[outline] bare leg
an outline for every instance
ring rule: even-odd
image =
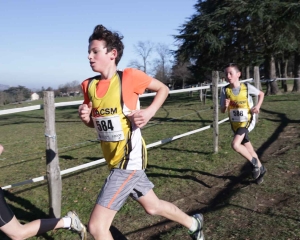
[[[243,135],[235,135],[235,136],[231,144],[232,148],[241,155],[245,158],[251,162],[251,161],[253,157],[246,147],[241,143],[244,138],[245,134],[241,134]]]
[[[88,226],[89,231],[93,236],[95,240],[113,240],[113,238],[109,230],[110,227],[115,215],[117,211],[106,208],[97,204],[96,204],[92,212]]]
[[[138,201],[143,207],[148,214],[153,215],[159,215],[176,222],[179,223],[189,229],[192,225],[192,217],[188,215],[179,209],[178,207],[171,203],[163,200],[160,200],[156,195],[152,189],[144,196],[139,198]]]
[[[0,228],[6,235],[12,239],[16,240],[21,239],[26,239],[30,237],[32,237],[38,234],[41,234],[54,229],[61,228],[64,226],[63,219],[43,219],[35,220],[33,221],[23,225],[17,220],[15,216],[14,216],[10,222]]]
[[[258,162],[258,167],[261,167],[262,164],[261,163],[256,152],[255,151],[250,141],[244,144],[244,145],[248,151],[251,155],[251,156],[256,158]]]
[[[251,164],[253,164],[252,161],[253,157],[257,159],[257,166],[260,167],[261,167],[261,163],[255,151],[254,150],[252,145],[250,141],[244,144],[241,143],[244,138],[245,133],[241,135],[235,135],[235,136],[232,142],[232,148],[241,155],[249,161],[250,161]]]

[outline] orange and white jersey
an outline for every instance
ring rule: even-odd
[[[129,68],[121,72],[117,72],[110,80],[100,80],[99,76],[85,80],[82,84],[82,88],[84,93],[84,104],[92,103],[92,117],[98,138],[101,142],[102,151],[110,169],[115,168],[134,170],[146,169],[147,159],[147,155],[145,143],[141,135],[141,131],[127,116],[131,111],[140,109],[139,100],[139,94],[143,93],[153,79],[141,71]]]

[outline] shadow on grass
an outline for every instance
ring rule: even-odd
[[[110,228],[110,231],[113,237],[113,239],[118,240],[127,240],[127,239],[117,228],[112,225]]]
[[[212,151],[205,151],[207,152],[196,150],[192,151],[190,150],[186,150],[178,148],[161,147],[160,147],[161,150],[166,150],[170,151],[183,152],[194,153],[206,155],[212,154]]]
[[[300,120],[292,120],[287,117],[286,114],[282,113],[280,113],[263,109],[260,110],[262,111],[269,114],[278,115],[276,116],[280,119],[277,120],[273,118],[271,119],[267,119],[268,121],[279,122],[281,123],[274,131],[272,135],[267,139],[267,141],[262,144],[260,148],[257,149],[257,153],[259,156],[259,157],[263,155],[264,151],[273,143],[277,140],[279,136],[284,130],[288,125],[290,123],[300,123]]]
[[[155,168],[165,170],[169,170],[181,173],[190,172],[195,173],[206,176],[213,177],[220,179],[225,179],[229,180],[233,182],[237,182],[243,184],[248,184],[251,182],[247,181],[240,181],[248,177],[249,173],[251,170],[251,165],[247,161],[243,167],[242,167],[240,176],[236,177],[237,176],[221,175],[217,175],[210,173],[193,169],[183,168],[178,169],[176,168],[162,167],[155,165],[148,165],[147,169]],[[167,174],[159,174],[147,173],[148,178],[149,177],[165,177],[172,178],[189,179],[193,180],[209,188],[213,187],[214,186],[210,186],[197,178],[191,175],[179,176]]]

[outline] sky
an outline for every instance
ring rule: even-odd
[[[38,89],[50,87],[56,89],[61,85],[75,81],[81,83],[83,80],[98,74],[91,70],[87,59],[88,39],[96,25],[101,24],[110,30],[120,32],[124,37],[123,42],[125,47],[122,59],[118,65],[118,69],[127,68],[131,60],[139,60],[134,50],[134,46],[140,41],[144,42],[149,41],[168,45],[170,49],[176,49],[174,35],[178,35],[180,27],[196,12],[194,6],[198,0],[153,0],[149,1],[133,0],[117,0],[113,1],[93,0],[85,1],[71,0],[0,0],[0,84],[15,86],[21,85],[31,89]]]

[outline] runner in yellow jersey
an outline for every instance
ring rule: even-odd
[[[255,114],[258,114],[264,98],[264,93],[248,83],[240,83],[239,80],[241,73],[237,65],[235,64],[229,64],[225,69],[226,80],[230,83],[222,89],[220,98],[221,112],[225,113],[227,110],[232,129],[235,134],[231,145],[234,150],[250,161],[253,167],[252,176],[260,184],[263,180],[263,176],[266,172],[266,168],[261,163],[249,139],[248,133],[255,127]],[[255,107],[253,106],[252,95],[258,96],[258,101]]]
[[[179,223],[187,228],[192,238],[196,240],[203,240],[203,214],[188,215],[171,203],[162,200],[157,197],[153,190],[154,184],[146,177],[145,170],[147,162],[147,155],[146,146],[142,137],[140,129],[152,118],[168,96],[169,88],[161,82],[136,69],[128,68],[123,71],[117,71],[117,65],[122,57],[124,46],[122,42],[122,36],[116,32],[112,32],[101,25],[97,25],[89,39],[88,58],[93,71],[101,74],[83,81],[82,86],[84,94],[84,102],[78,108],[79,116],[85,125],[96,129],[98,138],[101,143],[101,147],[110,172],[100,192],[89,221],[88,228],[93,237],[98,240],[113,240],[109,229],[114,218],[129,196],[138,202],[149,215],[160,215]],[[157,93],[152,102],[146,109],[140,109],[139,102],[139,95],[145,92],[146,88]]]

